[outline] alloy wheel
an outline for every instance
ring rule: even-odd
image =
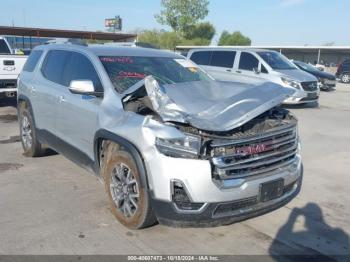
[[[113,200],[119,212],[128,218],[132,217],[136,212],[138,208],[139,197],[140,197],[139,193],[139,189],[137,181],[130,167],[123,163],[119,163],[113,168],[112,173],[110,180],[110,192]]]
[[[27,116],[23,116],[22,118],[21,125],[21,136],[23,143],[23,144],[26,149],[30,149],[32,146],[32,131],[30,122]]]
[[[348,74],[344,74],[344,76],[343,74],[341,79],[343,83],[349,83],[350,81],[350,76]]]

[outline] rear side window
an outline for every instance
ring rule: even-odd
[[[232,68],[233,66],[236,53],[237,52],[231,51],[213,51],[213,53],[211,59],[210,65],[213,66],[229,68]]]
[[[240,57],[239,68],[240,69],[244,70],[253,71],[254,68],[258,68],[259,64],[259,62],[257,58],[253,55],[249,53],[243,52],[242,52]]]
[[[90,80],[94,83],[95,91],[99,92],[103,92],[103,88],[97,73],[93,65],[89,59],[85,56],[79,53],[72,52],[65,67],[63,71],[63,76],[62,74],[63,81],[63,85],[69,87],[71,80]]]
[[[42,50],[35,50],[33,51],[32,51],[25,64],[23,68],[23,71],[29,72],[33,72],[43,52]]]
[[[194,62],[199,65],[209,65],[212,52],[210,51],[196,51],[198,52],[194,52],[191,56],[190,59]]]
[[[66,51],[58,50],[51,50],[53,51],[49,51],[45,58],[45,60],[42,67],[42,73],[46,79],[61,85],[65,85],[64,84],[62,76],[64,68],[65,65],[69,57],[70,53]]]
[[[0,54],[10,54],[10,51],[5,41],[6,40],[0,39]]]

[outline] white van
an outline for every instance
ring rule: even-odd
[[[299,69],[283,55],[275,51],[258,49],[240,48],[203,48],[201,49],[193,49],[189,51],[187,57],[202,67],[217,80],[226,81],[240,82],[252,84],[264,81],[270,81],[288,87],[292,87],[296,89],[295,94],[283,102],[287,104],[299,104],[304,103],[317,102],[320,90],[317,84],[317,79],[310,74]]]

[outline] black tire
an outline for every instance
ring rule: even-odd
[[[143,184],[140,174],[134,159],[131,154],[120,148],[117,144],[110,142],[105,144],[103,151],[103,159],[101,165],[101,174],[104,180],[105,188],[109,198],[112,212],[119,222],[131,229],[140,229],[154,225],[157,221],[151,206],[150,199],[147,189],[147,185]]]
[[[343,73],[340,78],[342,83],[350,83],[350,73]]]
[[[43,155],[45,151],[42,146],[42,144],[38,141],[37,136],[37,134],[34,123],[33,118],[28,107],[23,102],[19,104],[18,116],[20,129],[20,136],[24,153],[25,156],[30,157],[36,157],[41,156]]]

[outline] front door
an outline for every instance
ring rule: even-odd
[[[260,72],[261,68],[260,63],[258,59],[253,53],[245,52],[240,52],[239,59],[239,61],[234,70],[234,72],[236,76],[238,81],[250,84],[254,84],[264,79],[264,74],[263,76]]]

